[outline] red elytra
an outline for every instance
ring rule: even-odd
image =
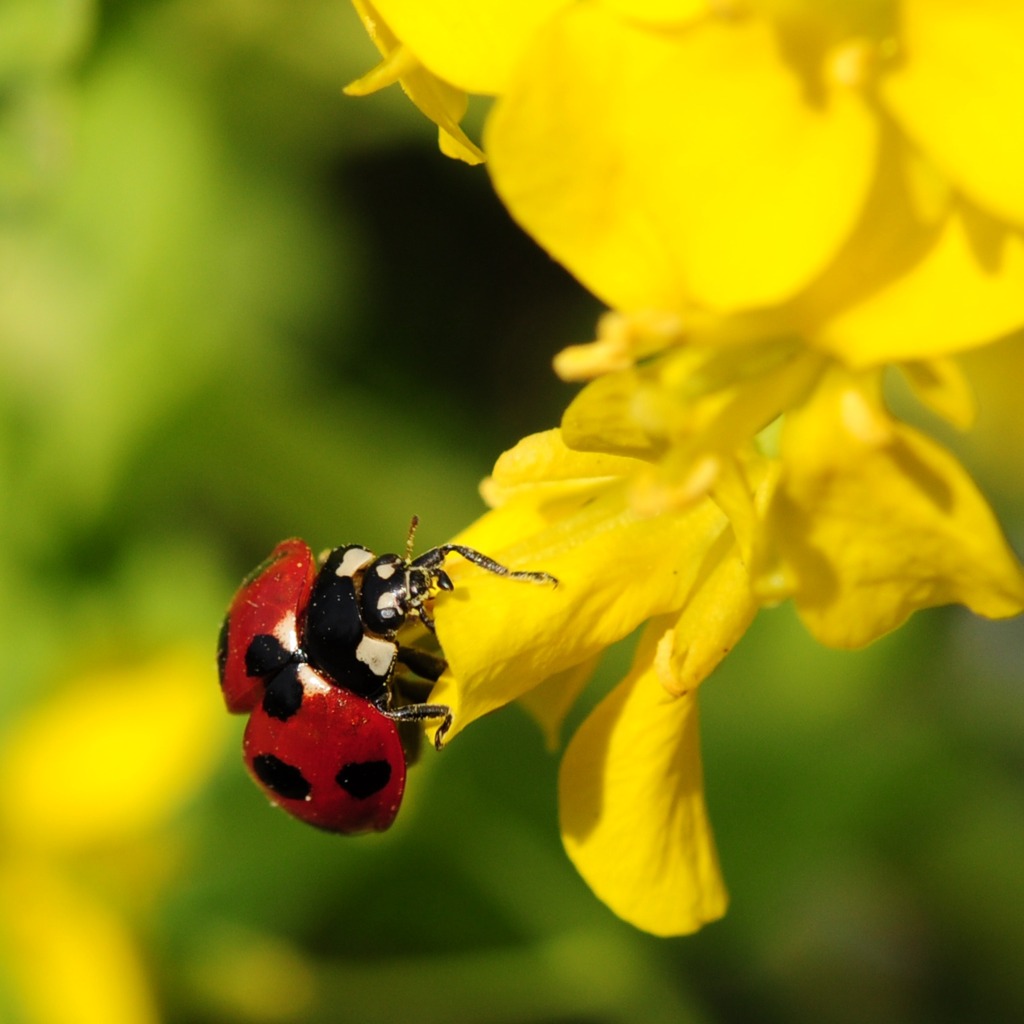
[[[349,834],[385,830],[391,825],[399,809],[405,787],[406,763],[396,724],[371,703],[345,689],[332,685],[308,665],[302,665],[297,673],[302,685],[301,708],[284,719],[272,716],[259,704],[252,712],[244,735],[244,758],[251,775],[272,800],[295,817],[324,830]]]
[[[221,687],[228,710],[235,714],[253,711],[263,696],[264,678],[247,674],[246,655],[255,636],[265,634],[276,637],[286,651],[294,652],[299,646],[298,634],[316,573],[315,559],[310,548],[303,540],[294,538],[279,543],[270,555],[243,583],[233,598],[222,628],[218,653]]]

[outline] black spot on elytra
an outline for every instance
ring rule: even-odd
[[[229,617],[225,617],[220,630],[218,639],[216,656],[220,683],[223,688],[228,654],[229,632]]]
[[[263,709],[268,715],[281,721],[286,721],[300,709],[303,697],[303,686],[298,677],[298,665],[289,665],[277,674],[267,685],[262,703]]]
[[[262,754],[253,757],[253,769],[258,779],[269,789],[282,798],[303,800],[310,794],[311,786],[298,768],[285,762],[272,754]]]
[[[249,677],[268,676],[285,666],[292,656],[276,637],[270,634],[256,634],[250,643],[245,654],[245,662],[246,672]]]
[[[383,789],[390,781],[392,769],[390,763],[386,759],[361,762],[353,762],[345,764],[334,778],[337,784],[356,799],[366,799]]]

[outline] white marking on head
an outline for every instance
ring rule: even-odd
[[[398,567],[393,563],[381,563],[375,570],[380,579],[385,580],[390,579],[394,574]]]
[[[389,591],[385,591],[379,597],[376,608],[378,612],[382,612],[388,609],[393,609],[397,610],[399,606],[398,596],[393,592]]]
[[[273,629],[273,635],[287,652],[294,653],[298,648],[298,643],[295,613],[289,610]]]
[[[392,667],[397,655],[397,647],[395,643],[364,635],[357,647],[355,652],[357,660],[365,664],[376,677],[386,678]]]
[[[372,552],[360,547],[353,547],[346,551],[335,572],[338,577],[352,577],[358,571],[366,567],[375,557]]]

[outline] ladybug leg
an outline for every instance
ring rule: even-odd
[[[429,614],[423,604],[415,604],[411,609],[417,616],[430,633],[436,635],[436,630],[433,618]]]
[[[420,568],[437,571],[443,579],[438,580],[442,589],[452,589],[451,583],[440,568],[446,557],[452,553],[457,553],[470,562],[494,574],[512,579],[538,583],[549,583],[557,587],[558,582],[557,578],[546,572],[511,570],[475,549],[456,544],[445,544],[427,551],[411,563],[414,568]]]
[[[452,715],[449,707],[445,705],[425,704],[409,704],[382,712],[397,723],[410,722],[416,722],[439,718],[443,719],[435,735],[435,746],[439,751],[442,746],[444,737],[452,723]]]
[[[447,667],[447,663],[444,659],[419,649],[400,645],[398,651],[397,660],[417,676],[431,682],[436,682]]]
[[[396,672],[391,681],[389,700],[393,702],[389,710],[427,704],[433,682],[403,672]],[[418,720],[405,719],[396,722],[408,766],[419,761],[423,740],[423,731]],[[390,706],[377,704],[379,708],[387,714]]]

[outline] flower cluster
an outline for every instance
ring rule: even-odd
[[[974,395],[956,356],[1007,336],[1024,325],[1024,151],[1011,128],[1024,93],[1015,57],[1024,51],[1024,10],[1009,0],[964,4],[951,0],[641,0],[537,0],[473,5],[465,0],[355,0],[385,61],[349,90],[362,94],[396,79],[439,128],[444,152],[474,163],[485,157],[498,194],[520,225],[609,307],[592,343],[566,348],[555,361],[561,377],[587,382],[555,430],[527,438],[500,458],[483,491],[493,509],[458,538],[511,564],[543,568],[563,585],[529,602],[469,568],[457,583],[466,600],[439,603],[437,629],[451,666],[433,697],[455,711],[454,734],[479,715],[521,698],[552,735],[604,649],[645,623],[631,671],[574,735],[563,757],[560,788],[563,839],[571,858],[597,894],[624,918],[661,935],[689,932],[723,913],[726,901],[703,801],[697,726],[696,688],[743,633],[759,607],[791,598],[813,636],[836,648],[868,644],[921,608],[957,602],[986,617],[1010,616],[1024,609],[1024,572],[983,496],[950,451],[894,413],[888,390],[894,379],[929,413],[963,430],[974,416]],[[495,96],[479,151],[457,125],[468,93]],[[478,600],[489,616],[466,614]]]

